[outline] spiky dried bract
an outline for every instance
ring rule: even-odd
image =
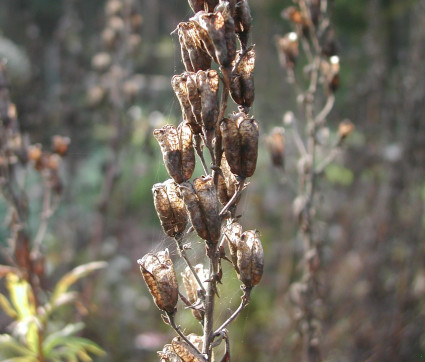
[[[241,240],[242,230],[242,226],[238,223],[234,221],[229,221],[225,227],[223,231],[225,233],[227,242],[228,244],[232,262],[237,273],[239,276],[239,270],[237,262],[237,257],[238,245]]]
[[[181,159],[182,161],[182,170],[183,177],[186,181],[191,178],[195,168],[196,162],[195,158],[195,154],[193,146],[193,134],[191,129],[187,121],[180,123],[177,129],[180,144],[179,145],[182,155]]]
[[[198,302],[198,290],[200,290],[198,283],[192,271],[189,267],[186,267],[185,271],[181,274],[186,293],[188,300],[192,305],[196,305]],[[208,274],[208,270],[204,268],[202,264],[199,264],[194,267],[195,271],[203,285],[206,290],[207,284],[206,280],[209,278]],[[204,312],[199,309],[191,309],[193,314],[197,320],[202,321],[204,317]]]
[[[172,261],[169,256],[169,251],[166,249],[155,254],[151,253],[147,254],[143,258],[138,260],[140,267],[141,273],[158,308],[169,313],[173,313],[177,304],[178,296],[178,285]]]
[[[277,167],[284,167],[285,151],[285,143],[284,132],[285,130],[281,127],[274,127],[271,132],[267,139],[267,147],[269,151],[273,165]]]
[[[258,152],[258,148],[259,132],[258,125],[255,119],[251,118],[244,118],[239,124],[240,143],[241,149],[241,170],[240,177],[251,177],[255,171],[256,167]]]
[[[194,186],[201,208],[207,228],[208,232],[208,239],[207,241],[214,244],[217,243],[220,237],[221,220],[219,216],[219,206],[218,199],[213,179],[211,176],[203,176],[194,180]]]
[[[184,362],[206,362],[206,359],[186,342],[179,337],[175,337],[172,341],[172,345],[174,350],[177,354],[182,360]]]
[[[219,200],[225,206],[230,200],[234,194],[236,190],[236,186],[237,182],[236,178],[231,171],[225,155],[223,154],[221,161],[220,167],[222,172],[218,174],[217,192]]]
[[[237,266],[239,270],[239,279],[243,282],[245,286],[250,288],[256,285],[260,282],[263,273],[264,255],[261,242],[255,230],[251,230],[243,233],[237,248]]]
[[[218,73],[214,70],[209,70],[207,71],[201,71],[197,72],[196,77],[196,81],[198,89],[200,94],[201,100],[201,111],[202,121],[203,125],[206,130],[210,130],[214,129],[217,121],[219,109],[218,93],[219,87],[219,78]]]
[[[254,79],[253,74],[254,69],[255,65],[255,51],[253,46],[241,55],[238,56],[242,57],[237,61],[232,73],[230,87],[230,93],[234,101],[238,104],[246,107],[250,107],[254,101],[255,95]]]
[[[238,128],[236,123],[236,119],[234,117],[230,118],[224,118],[220,123],[220,127],[221,135],[223,150],[230,168],[233,173],[239,175],[241,174],[241,155],[240,151],[241,143]]]
[[[235,11],[234,22],[235,20],[235,31],[239,38],[241,45],[242,49],[245,49],[248,41],[249,31],[250,33],[252,19],[251,14],[250,8],[247,0],[241,0],[236,4]]]

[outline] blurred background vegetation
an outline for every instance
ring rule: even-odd
[[[0,57],[8,60],[12,97],[17,105],[22,131],[29,134],[33,142],[48,143],[52,134],[68,135],[72,141],[63,172],[65,182],[63,200],[52,221],[45,245],[50,283],[76,265],[93,260],[106,260],[109,264],[107,269],[80,285],[84,295],[78,309],[65,312],[78,315],[86,324],[84,335],[99,344],[109,354],[102,361],[155,361],[157,352],[174,334],[163,324],[140,275],[136,261],[147,252],[167,247],[176,255],[173,241],[164,236],[154,210],[151,192],[152,185],[168,178],[151,131],[164,123],[178,123],[182,114],[170,85],[171,76],[183,71],[176,35],[169,35],[179,23],[192,15],[185,0],[136,0],[134,13],[142,16],[133,22],[131,32],[133,39],[124,46],[106,31],[121,26],[112,20],[105,0],[0,0]],[[323,242],[323,350],[328,361],[413,361],[425,355],[425,219],[423,214],[425,201],[425,3],[421,0],[333,0],[332,15],[339,44],[341,63],[341,84],[334,111],[328,116],[331,135],[342,119],[349,118],[357,126],[346,150],[326,171],[326,181],[321,183],[321,205],[316,214],[326,237]],[[298,361],[300,341],[294,326],[295,313],[287,294],[289,284],[298,278],[300,271],[298,262],[302,255],[292,214],[293,192],[281,183],[281,175],[272,167],[265,145],[262,141],[257,171],[243,200],[244,226],[259,229],[265,250],[265,272],[262,283],[254,290],[251,303],[231,328],[235,361]],[[279,62],[273,36],[289,32],[289,25],[281,18],[281,11],[292,3],[288,0],[251,1],[254,27],[252,33],[257,52],[255,76],[256,96],[253,111],[265,136],[274,126],[281,126],[284,111],[297,111],[297,102]],[[229,269],[219,304],[221,316],[238,305],[240,292],[236,278]],[[286,140],[286,174],[295,176],[296,157],[291,138]],[[181,317],[181,325],[196,328],[187,310]],[[10,320],[0,313],[0,332],[4,332]],[[202,247],[192,235],[192,246],[201,253]],[[8,232],[2,228],[0,242],[4,243]],[[0,214],[4,215],[5,207],[0,199]],[[184,264],[177,263],[178,273],[184,270]],[[36,226],[38,215],[36,211],[32,223]]]

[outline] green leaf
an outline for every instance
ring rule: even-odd
[[[339,165],[334,164],[330,164],[330,165],[326,167],[325,172],[326,178],[332,183],[339,184],[343,186],[347,186],[351,185],[354,179],[354,175],[352,171],[349,169]]]
[[[43,351],[46,356],[56,347],[63,342],[63,338],[71,336],[81,331],[84,327],[84,323],[80,322],[81,323],[70,324],[66,325],[63,329],[52,333],[45,338],[43,345]]]
[[[86,338],[78,337],[67,336],[65,337],[56,337],[54,341],[55,347],[47,353],[45,353],[45,357],[49,359],[55,360],[59,360],[78,361],[78,357],[84,361],[92,361],[91,356],[90,358],[89,353],[99,356],[105,355],[105,351],[101,348],[95,343]]]
[[[17,357],[18,358],[23,361],[29,362],[36,361],[36,353],[28,348],[8,334],[2,334],[0,337],[0,360],[3,361],[18,361]]]
[[[14,319],[18,319],[18,315],[16,311],[10,303],[8,299],[2,294],[0,294],[0,306],[2,310],[10,317]]]
[[[92,262],[87,264],[81,265],[75,268],[71,271],[62,277],[56,285],[53,294],[51,298],[51,304],[52,306],[56,304],[56,300],[64,293],[66,293],[71,285],[72,285],[80,279],[86,276],[95,271],[106,267],[107,263],[103,261]]]

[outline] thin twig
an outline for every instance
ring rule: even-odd
[[[245,184],[245,180],[243,177],[237,184],[235,192],[232,197],[228,202],[223,208],[220,213],[219,216],[223,216],[227,211],[235,202],[243,190],[243,188]]]
[[[201,354],[201,353],[197,348],[181,331],[181,327],[175,324],[174,313],[169,313],[167,312],[168,319],[172,328],[175,330],[178,335],[198,353]]]

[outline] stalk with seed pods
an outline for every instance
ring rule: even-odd
[[[241,225],[236,221],[236,211],[240,196],[247,185],[246,179],[254,174],[257,159],[259,131],[257,121],[248,113],[254,100],[254,83],[255,49],[248,45],[251,22],[251,16],[248,0],[188,0],[195,15],[176,27],[185,71],[173,77],[171,83],[181,107],[183,122],[176,128],[171,125],[155,130],[154,135],[160,145],[165,166],[171,179],[153,186],[154,204],[164,232],[175,239],[180,256],[185,260],[187,266],[182,275],[186,296],[180,293],[176,276],[168,250],[148,254],[138,261],[143,277],[158,308],[164,312],[163,319],[179,334],[159,354],[162,361],[214,361],[213,349],[225,341],[225,354],[221,360],[230,361],[230,344],[227,327],[248,303],[252,288],[261,281],[264,259],[261,242],[255,229],[243,232]],[[223,321],[219,327],[213,325],[215,299],[218,294],[217,283],[221,282],[223,274],[221,266],[221,259],[230,260],[242,284],[243,294],[241,304],[228,319]],[[203,335],[186,334],[175,323],[178,295],[202,326]],[[205,243],[208,266],[201,264],[193,266],[183,241],[188,232],[195,232]],[[195,153],[201,162],[205,175],[191,180],[195,166]],[[229,94],[238,106],[238,112],[225,115]],[[211,159],[210,167],[205,161],[204,152],[208,152]],[[219,72],[211,68],[213,63],[218,64]],[[230,259],[226,257],[226,243],[229,249]]]

